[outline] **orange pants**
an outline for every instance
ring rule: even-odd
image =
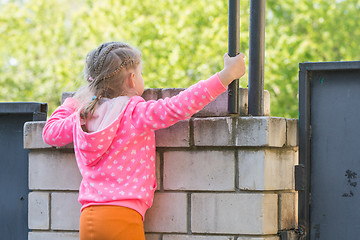
[[[143,225],[142,216],[136,211],[132,209],[124,207],[116,206],[90,206],[83,209],[80,218],[80,240],[145,240],[144,230]]]

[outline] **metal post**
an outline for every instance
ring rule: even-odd
[[[264,116],[264,65],[265,43],[265,0],[250,0],[250,11],[249,44],[249,75],[248,98],[248,106],[249,115],[256,116]]]
[[[236,56],[239,52],[240,26],[240,0],[229,0],[228,9],[228,53],[230,57]],[[239,79],[235,79],[229,86],[228,91],[228,112],[231,114],[239,114]]]

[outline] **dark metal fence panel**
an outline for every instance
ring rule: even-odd
[[[360,175],[360,111],[358,111],[360,104],[360,62],[332,62],[330,63],[308,63],[300,64],[299,85],[300,100],[299,133],[299,165],[296,169],[296,185],[299,192],[299,223],[306,234],[305,239],[316,240],[334,240],[343,239],[352,240],[359,239],[360,233],[360,228],[356,226],[360,223],[360,208],[358,207],[360,200],[359,179]]]
[[[0,199],[0,238],[10,240],[23,240],[28,239],[28,195],[29,191],[28,182],[28,150],[23,149],[23,127],[25,122],[37,120],[46,120],[47,105],[40,103],[0,103],[0,162],[1,166],[0,171],[0,188],[1,192]]]

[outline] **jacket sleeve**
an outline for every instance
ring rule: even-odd
[[[75,117],[77,101],[73,98],[67,98],[62,105],[58,107],[50,117],[46,123],[43,129],[43,138],[44,142],[52,146],[60,147],[73,142],[73,126],[75,123]]]
[[[135,127],[139,129],[149,129],[154,130],[171,126],[180,120],[184,120],[189,118],[203,108],[209,103],[214,100],[217,96],[226,91],[227,88],[223,86],[217,73],[208,79],[200,81],[177,95],[170,98],[160,99],[156,101],[142,101],[137,103],[132,112],[132,120]]]

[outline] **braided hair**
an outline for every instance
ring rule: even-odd
[[[85,78],[88,84],[88,89],[94,96],[90,102],[89,102],[81,109],[80,114],[81,119],[85,121],[92,117],[98,103],[102,97],[109,98],[113,98],[124,95],[128,95],[131,90],[126,84],[127,70],[136,68],[141,63],[141,56],[140,52],[129,45],[121,42],[109,42],[101,44],[98,48],[91,51],[86,55],[85,74]]]

